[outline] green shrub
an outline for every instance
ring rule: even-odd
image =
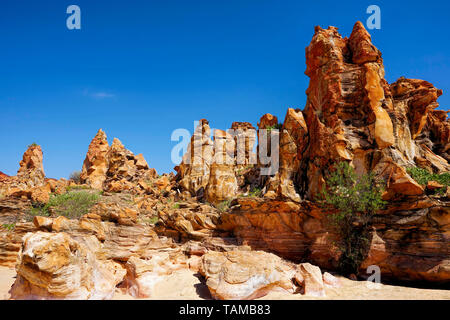
[[[9,231],[13,231],[15,228],[15,223],[10,223],[12,224],[3,224],[2,227],[7,230]]]
[[[38,145],[37,143],[33,142],[32,144],[28,145],[28,148],[35,147],[39,146]]]
[[[407,172],[415,181],[425,187],[429,181],[435,181],[439,183],[445,187],[437,190],[437,192],[442,194],[446,192],[446,187],[450,185],[450,172],[446,172],[441,174],[437,174],[431,173],[424,169],[416,167],[407,168]]]
[[[365,256],[368,244],[369,228],[373,214],[384,207],[386,202],[381,199],[383,189],[372,172],[358,177],[352,167],[346,162],[337,163],[336,170],[330,173],[326,178],[326,185],[322,190],[319,200],[322,205],[336,211],[337,212],[329,216],[330,222],[336,229],[340,236],[341,242],[339,248],[342,252],[340,266],[343,273],[357,273],[358,268]]]
[[[157,216],[153,216],[149,218],[143,218],[140,220],[144,223],[153,225],[157,223],[159,221],[159,217],[156,215]]]
[[[217,208],[221,213],[228,211],[230,207],[231,201],[232,200],[226,200],[221,202],[217,205],[216,209]]]
[[[172,207],[174,209],[179,209],[180,208],[180,204],[177,202],[173,204]]]
[[[35,216],[48,216],[52,215],[59,216],[64,216],[70,219],[75,218],[79,218],[83,215],[88,213],[91,207],[99,201],[99,192],[79,191],[70,191],[66,193],[59,195],[52,194],[49,201],[46,205],[33,207],[28,213],[31,218]]]
[[[71,173],[69,177],[69,180],[71,180],[78,184],[82,183],[81,182],[81,172],[79,171],[75,171]]]
[[[282,123],[279,123],[271,126],[267,126],[265,129],[269,132],[274,129],[281,130],[282,126]]]
[[[258,197],[262,196],[262,190],[263,189],[256,187],[252,189],[251,190],[248,195],[250,197]]]

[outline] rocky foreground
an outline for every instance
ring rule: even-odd
[[[375,265],[380,268],[382,281],[399,281],[436,286],[450,285],[450,190],[447,183],[431,180],[425,182],[412,175],[410,169],[419,169],[434,177],[449,173],[450,124],[446,111],[436,110],[441,91],[426,81],[402,78],[392,84],[386,83],[381,55],[362,24],[357,22],[349,38],[342,38],[335,27],[316,28],[311,44],[306,48],[306,73],[310,78],[305,109],[288,109],[283,124],[271,114],[262,115],[257,130],[249,122],[234,122],[230,131],[216,130],[212,141],[209,122],[202,118],[193,136],[188,150],[174,174],[159,175],[151,169],[142,155],[134,155],[116,138],[110,146],[104,132],[100,130],[90,144],[79,179],[59,180],[45,178],[41,146],[32,144],[25,153],[16,176],[0,175],[0,266],[15,267],[16,276],[5,297],[15,299],[109,299],[121,297],[160,298],[161,286],[181,279],[189,286],[208,289],[202,296],[216,299],[299,298],[399,298],[412,296],[449,299],[448,291],[408,289],[383,285],[381,291],[368,290],[363,281],[355,282],[337,275],[342,252],[338,250],[339,236],[326,218],[333,213],[315,201],[325,184],[326,176],[337,162],[348,162],[359,175],[372,172],[387,185],[382,197],[388,205],[374,215],[364,259],[352,278],[362,280],[368,278],[367,267]],[[275,130],[279,137],[278,171],[263,176],[268,164],[252,151],[256,142],[255,131]],[[175,286],[173,297],[182,298]]]

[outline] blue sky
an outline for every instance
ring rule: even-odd
[[[48,177],[66,177],[75,170],[80,170],[90,141],[100,127],[104,129],[110,142],[117,136],[134,154],[143,153],[150,166],[156,168],[159,173],[171,171],[174,165],[169,154],[176,143],[169,139],[175,128],[186,128],[192,132],[194,119],[207,118],[213,128],[230,128],[232,121],[248,121],[256,125],[261,115],[268,112],[277,115],[282,121],[288,107],[304,108],[308,78],[304,75],[305,63],[304,51],[313,36],[315,25],[338,27],[342,36],[349,36],[355,20],[367,21],[366,9],[371,3],[381,7],[381,30],[371,30],[373,42],[382,52],[388,81],[393,82],[401,76],[424,79],[445,91],[439,100],[442,109],[447,110],[450,103],[450,38],[448,31],[449,1],[356,1],[207,0],[113,1],[94,0],[48,1],[2,0],[0,6],[0,37],[2,41],[0,81],[0,170],[11,175],[15,174],[25,148],[34,141],[43,146],[44,167]],[[81,30],[67,30],[66,25],[66,7],[76,3],[81,9]]]

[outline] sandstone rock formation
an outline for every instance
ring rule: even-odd
[[[24,154],[23,158],[20,162],[20,167],[16,176],[9,177],[5,175],[0,179],[0,193],[4,196],[24,197],[31,199],[35,202],[47,203],[52,186],[48,185],[43,166],[43,155],[41,147],[35,144],[31,144]]]
[[[256,139],[256,130],[249,122],[233,122],[231,129],[226,131],[215,129],[214,134],[214,141],[210,140],[211,130],[207,120],[202,119],[195,130],[190,143],[180,165],[175,167],[177,174],[175,178],[182,190],[191,196],[195,196],[199,200],[205,200],[216,205],[224,201],[232,199],[238,195],[240,189],[259,179],[245,176],[255,174],[254,170],[250,170],[257,162],[256,155],[253,150]]]
[[[121,282],[126,272],[119,264],[111,261],[99,261],[92,250],[86,245],[76,241],[64,233],[51,234],[51,233],[38,232],[36,233],[28,233],[24,238],[22,247],[21,258],[17,267],[17,278],[11,289],[11,298],[16,299],[106,299],[111,298],[115,290],[116,285]],[[99,246],[98,241],[95,237],[88,240],[93,241],[92,246]]]
[[[127,150],[119,140],[115,137],[111,146],[108,145],[106,134],[100,129],[91,142],[83,165],[82,172],[80,177],[82,182],[95,189],[116,192],[124,191],[139,192],[146,189],[146,181],[154,179],[157,175],[155,169],[150,169],[142,154],[135,156],[131,151]]]
[[[109,146],[106,135],[101,128],[91,142],[85,159],[83,164],[82,171],[80,178],[83,183],[85,183],[95,189],[102,190],[103,188],[103,184],[106,179],[106,173],[108,169],[108,164],[107,155],[109,148]]]
[[[201,119],[192,137],[186,153],[183,157],[181,164],[175,168],[177,171],[177,179],[179,179],[179,184],[183,190],[187,191],[192,195],[198,195],[202,197],[208,183],[210,174],[210,168],[213,158],[213,143],[210,137],[211,133],[209,122],[205,119]]]
[[[322,297],[328,285],[339,289],[339,281],[328,273],[322,274],[321,269],[338,270],[342,252],[338,248],[340,237],[327,218],[334,212],[315,202],[328,174],[338,162],[347,161],[359,175],[372,172],[387,186],[382,198],[389,203],[372,217],[370,236],[365,259],[359,266],[359,278],[367,277],[366,268],[372,265],[380,266],[383,280],[421,281],[448,284],[450,280],[450,188],[437,181],[420,184],[407,172],[410,167],[421,167],[431,173],[449,173],[450,125],[446,111],[436,110],[442,90],[423,80],[401,78],[390,86],[385,79],[381,52],[372,44],[370,35],[358,21],[349,38],[343,38],[334,27],[316,27],[312,41],[306,49],[306,74],[310,79],[304,110],[288,108],[282,126],[274,115],[266,114],[260,118],[257,131],[249,122],[233,122],[229,130],[215,130],[213,140],[208,120],[200,120],[181,163],[176,167],[177,175],[169,174],[158,176],[141,154],[135,155],[115,138],[110,147],[105,133],[100,129],[90,144],[83,166],[79,188],[103,190],[99,202],[80,218],[70,219],[63,216],[37,216],[29,210],[42,208],[52,194],[64,194],[75,182],[44,178],[42,148],[33,144],[24,154],[17,176],[9,177],[0,172],[0,265],[17,265],[17,278],[11,291],[12,297],[18,299],[109,299],[118,285],[134,297],[151,297],[155,284],[181,269],[200,271],[214,299],[251,299],[263,296],[273,289]],[[257,135],[265,130],[273,132],[266,141],[259,139],[256,155],[253,151]],[[269,166],[267,157],[280,169],[263,174]],[[277,142],[279,138],[279,156],[275,157],[272,148]]]
[[[236,161],[235,160],[235,150],[236,142],[230,134],[221,130],[215,130],[214,139],[214,156],[210,168],[210,173],[208,183],[206,189],[206,200],[211,203],[216,204],[234,197],[236,196],[238,188],[235,172]],[[245,158],[241,160],[245,162]]]

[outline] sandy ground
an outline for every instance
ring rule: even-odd
[[[405,300],[412,299],[435,300],[450,300],[450,290],[422,289],[398,286],[382,285],[378,288],[368,288],[366,281],[353,281],[339,276],[341,283],[341,288],[326,288],[326,297],[312,297],[299,294],[293,294],[282,292],[271,292],[260,300],[305,300],[314,299],[371,300],[383,299],[390,300]],[[194,273],[188,270],[183,270],[175,273],[170,276],[164,281],[157,283],[154,288],[154,295],[148,299],[166,300],[198,300],[211,298],[206,287]],[[15,270],[10,268],[0,267],[0,299],[9,299],[8,291],[15,279]],[[120,289],[117,288],[113,300],[127,300],[136,299],[131,296],[123,293]]]

